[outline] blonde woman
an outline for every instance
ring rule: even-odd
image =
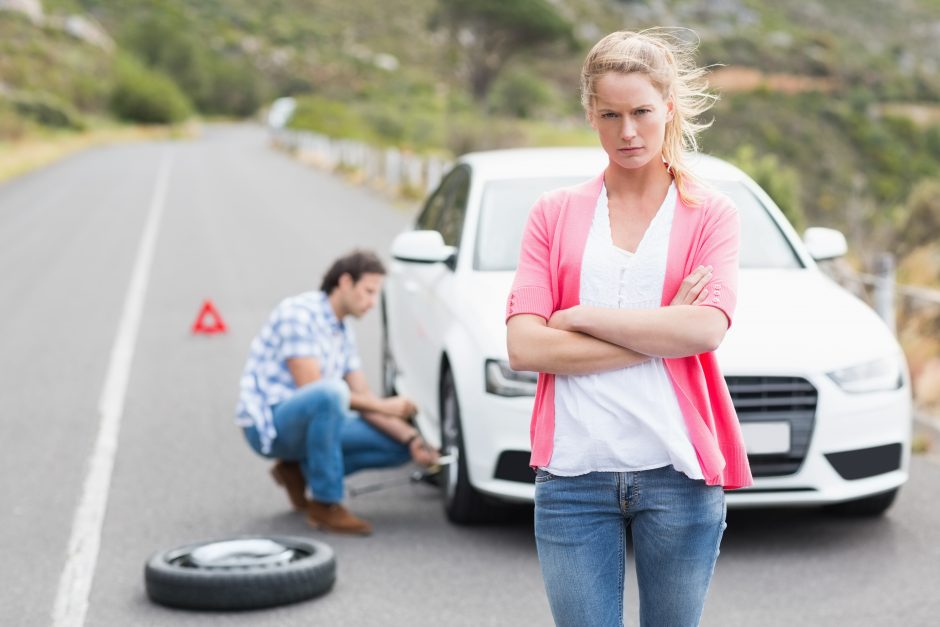
[[[681,627],[698,625],[725,526],[724,490],[750,485],[752,480],[735,411],[714,354],[732,321],[736,297],[739,231],[737,212],[728,199],[693,178],[683,160],[683,153],[696,148],[695,136],[704,126],[695,120],[714,100],[704,89],[703,70],[693,65],[692,50],[663,30],[612,33],[593,46],[582,68],[582,104],[610,163],[593,181],[545,194],[531,210],[522,245],[520,261],[507,308],[508,346],[512,368],[540,372],[532,425],[532,466],[536,468],[535,531],[543,578],[556,625],[565,627],[622,626],[626,533],[632,535],[640,599],[640,623],[645,627]]]

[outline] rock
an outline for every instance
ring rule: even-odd
[[[0,0],[0,11],[8,11],[26,14],[35,25],[48,27],[61,30],[74,37],[110,52],[114,50],[115,46],[114,42],[102,26],[92,18],[80,15],[58,16],[45,16],[42,5],[40,0]]]
[[[115,46],[113,41],[101,25],[95,21],[87,17],[76,15],[72,15],[65,18],[64,30],[72,36],[92,44],[109,51],[113,51]]]
[[[4,10],[22,13],[28,16],[34,22],[38,23],[43,21],[44,15],[42,5],[40,0],[0,0],[0,10]]]

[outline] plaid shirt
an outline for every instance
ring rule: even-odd
[[[337,319],[325,292],[312,291],[283,300],[274,310],[260,332],[252,342],[249,355],[240,382],[240,399],[236,412],[236,423],[241,427],[255,426],[259,434],[263,451],[267,454],[276,435],[271,408],[291,397],[298,389],[287,366],[287,360],[296,357],[313,357],[318,361],[322,379],[342,379],[350,372],[361,368],[352,327]]]

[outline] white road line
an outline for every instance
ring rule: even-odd
[[[100,546],[102,528],[104,523],[114,461],[116,454],[126,391],[161,218],[163,212],[172,163],[172,156],[168,148],[160,164],[147,219],[139,246],[119,325],[99,403],[99,429],[92,454],[89,461],[81,498],[73,520],[65,566],[60,579],[52,615],[54,627],[80,627],[84,624]]]

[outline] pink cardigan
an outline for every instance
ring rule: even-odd
[[[588,182],[544,194],[531,210],[523,237],[519,264],[508,300],[506,319],[519,314],[536,314],[548,320],[553,312],[579,304],[581,263],[596,204],[604,179],[603,173]],[[668,358],[664,361],[707,484],[732,489],[749,486],[753,483],[739,424],[731,398],[714,354],[710,352],[682,358]],[[713,278],[706,287],[710,295],[704,304],[718,308],[731,320],[734,312],[737,286],[739,226],[737,211],[726,197],[703,187],[696,187],[692,192],[703,201],[693,208],[681,200],[677,202],[670,239],[662,302],[666,307],[676,293],[683,278],[699,265],[713,265]],[[552,454],[554,431],[554,375],[540,372],[530,430],[532,453],[530,464],[534,467],[548,465]]]

